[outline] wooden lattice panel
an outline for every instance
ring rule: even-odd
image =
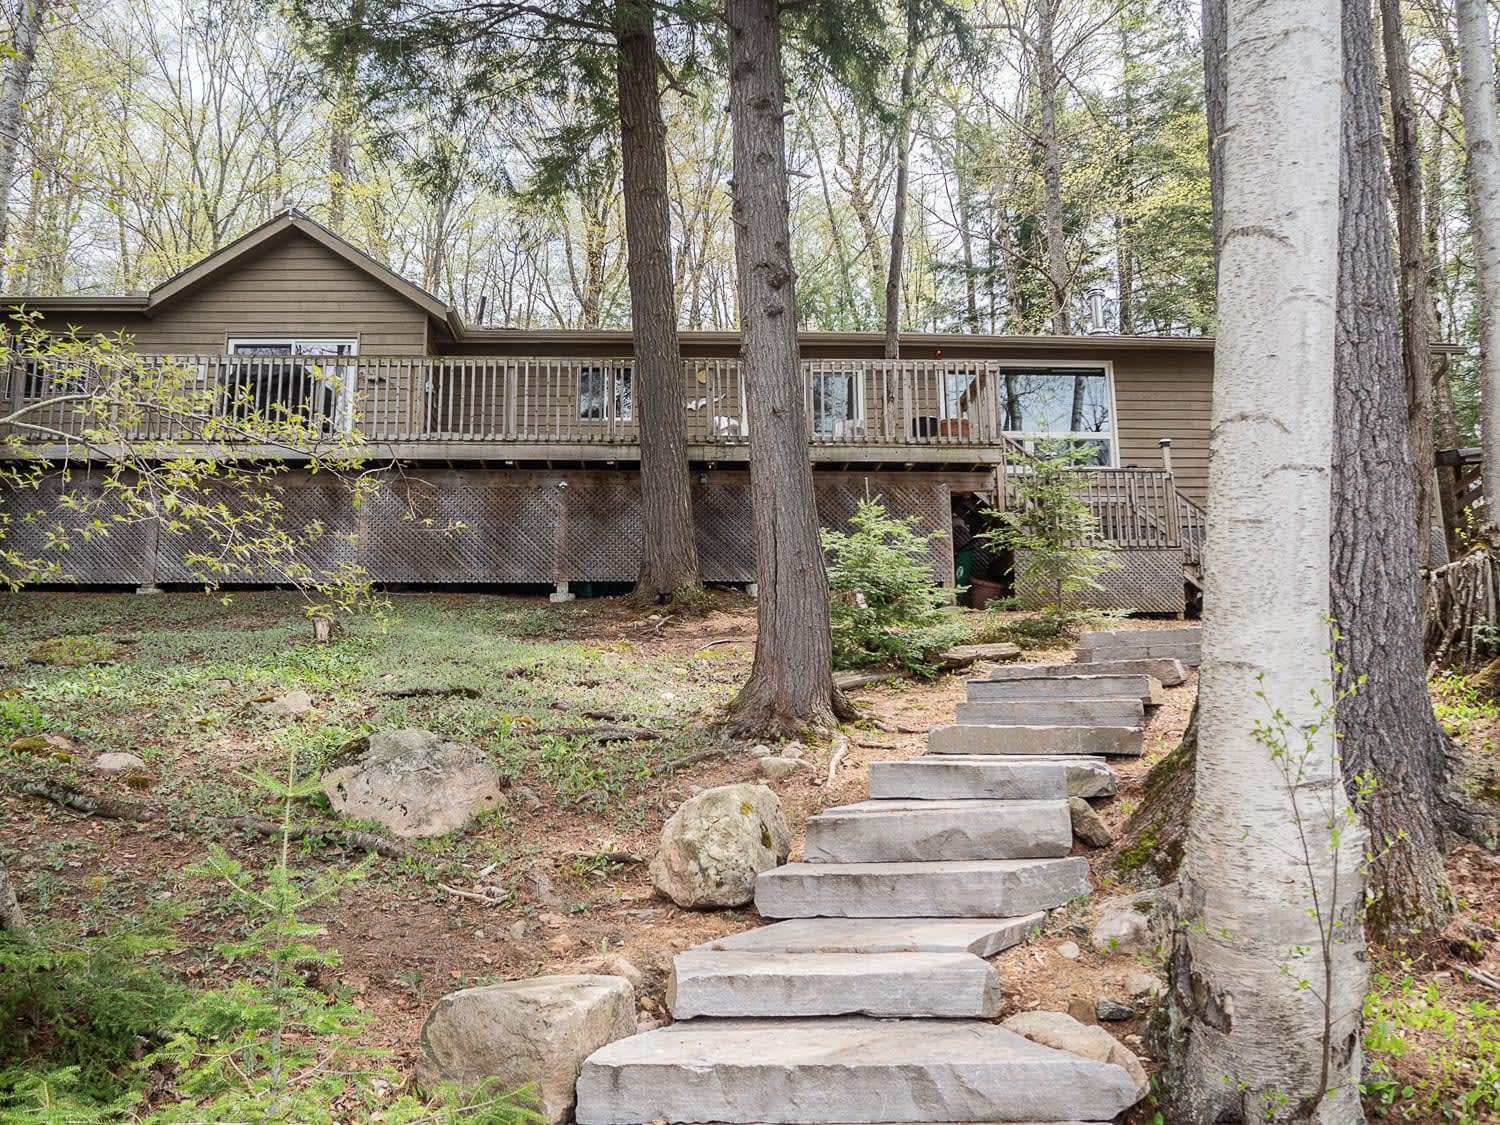
[[[1183,614],[1185,609],[1183,555],[1180,548],[1161,550],[1116,549],[1110,556],[1118,565],[1100,575],[1097,580],[1102,588],[1069,594],[1070,603],[1082,607],[1109,610],[1126,610],[1145,613]],[[1016,593],[1022,605],[1037,605],[1046,601],[1046,597],[1022,583]],[[1026,552],[1018,552],[1017,569],[1024,569]]]

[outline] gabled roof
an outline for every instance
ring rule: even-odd
[[[294,231],[304,235],[398,295],[420,307],[435,319],[457,325],[457,319],[451,308],[437,297],[378,262],[329,229],[298,210],[290,208],[284,212],[224,246],[148,291],[145,309],[146,315],[192,291],[267,245]]]
[[[445,302],[375,260],[326,227],[296,209],[290,208],[222,247],[147,292],[120,296],[98,296],[0,297],[5,307],[21,306],[43,310],[74,311],[119,310],[139,313],[149,318],[158,311],[204,285],[266,247],[290,235],[299,234],[315,242],[373,280],[418,307],[459,336],[464,329],[460,317]]]

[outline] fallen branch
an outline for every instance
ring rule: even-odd
[[[713,640],[699,647],[694,653],[696,655],[718,646],[727,644],[744,643],[751,643],[754,638],[741,638],[727,637]]]
[[[436,886],[447,894],[465,899],[479,902],[492,907],[503,905],[511,898],[508,892],[502,893],[498,898],[484,893],[467,891],[454,887],[439,881]]]
[[[570,854],[573,859],[600,861],[625,866],[638,865],[647,862],[644,858],[634,853],[625,851],[607,851],[599,852],[575,851]]]
[[[378,696],[390,699],[399,699],[433,697],[460,697],[470,699],[479,699],[482,693],[477,689],[469,687],[409,687],[376,692]]]
[[[690,753],[670,760],[654,768],[651,772],[655,775],[674,772],[678,768],[716,757],[725,756],[734,748],[730,746],[716,746]]]
[[[562,737],[579,737],[598,742],[656,741],[664,737],[660,732],[646,728],[610,725],[593,727],[567,727],[537,733]]]
[[[285,830],[293,840],[334,840],[393,859],[423,859],[426,854],[403,844],[371,832],[330,825],[293,825],[288,828],[281,823],[247,816],[230,817],[210,816],[194,818],[225,829],[237,830],[268,837],[279,837]],[[172,817],[169,811],[141,803],[121,801],[92,794],[65,783],[43,778],[30,778],[11,786],[21,796],[37,797],[85,815],[137,823],[151,823]]]
[[[1480,970],[1450,962],[1450,966],[1466,979],[1472,982],[1500,992],[1500,980]]]

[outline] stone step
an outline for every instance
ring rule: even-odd
[[[706,1017],[757,1018],[862,1015],[885,1018],[996,1018],[1001,1011],[1000,976],[986,961],[970,953],[762,953],[694,950],[676,956],[666,1001],[675,1020]]]
[[[1067,800],[876,800],[824,810],[807,821],[803,861],[810,863],[835,863],[1034,858],[1064,856],[1071,850],[1072,836]]]
[[[699,950],[796,953],[839,952],[870,954],[901,952],[968,953],[985,959],[1022,942],[1045,922],[1045,913],[1037,912],[1009,918],[799,918],[770,924],[695,947]]]
[[[1160,630],[1135,630],[1107,633],[1086,633],[1081,636],[1077,651],[1077,663],[1087,663],[1099,660],[1154,658],[1177,659],[1186,666],[1196,667],[1201,661],[1200,639],[1201,628]]]
[[[1166,700],[1160,681],[1148,675],[1078,675],[1057,675],[997,680],[984,679],[967,681],[967,698],[969,702],[1013,701],[1036,701],[1137,698],[1145,705],[1158,705]]]
[[[990,917],[1015,915],[1054,908],[1090,892],[1087,861],[1081,857],[1062,858],[875,863],[795,863],[764,871],[756,880],[755,908],[767,918],[821,917]]]
[[[960,723],[1014,726],[1141,727],[1144,723],[1144,709],[1139,697],[1127,698],[1028,700],[989,700],[981,702],[960,702],[956,708],[956,720]]]
[[[998,726],[976,721],[935,727],[929,733],[928,754],[1055,756],[1139,756],[1143,751],[1143,736],[1141,726]]]
[[[943,756],[928,755],[904,761],[871,762],[868,768],[868,786],[871,799],[924,800],[1065,800],[1068,795],[1066,769],[1057,763],[1040,760],[975,759],[990,768],[982,769],[971,763],[955,763]]]
[[[994,668],[988,678],[993,681],[1005,681],[1015,679],[1034,679],[1045,676],[1072,676],[1081,674],[1122,675],[1145,674],[1157,680],[1165,687],[1176,686],[1186,681],[1187,672],[1182,663],[1176,659],[1147,657],[1136,659],[1098,659],[1085,662],[1054,665],[1019,665]]]
[[[1135,1102],[1134,1083],[1122,1067],[1045,1047],[989,1022],[961,1020],[886,1021],[860,1017],[799,1020],[694,1020],[622,1039],[603,1047],[586,1061],[578,1082],[578,1125],[642,1125],[649,1122],[720,1122],[732,1125],[808,1123],[987,1122],[1107,1122]]]
[[[1031,757],[928,755],[906,761],[870,763],[869,770],[869,791],[872,798],[932,800],[978,799],[1056,799],[1067,796],[1097,797],[1114,795],[1116,788],[1114,772],[1101,757]]]

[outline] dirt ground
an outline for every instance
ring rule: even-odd
[[[722,753],[634,784],[623,797],[571,803],[531,780],[541,798],[469,833],[458,855],[435,857],[436,871],[413,871],[388,860],[314,916],[341,962],[325,986],[345,989],[374,1017],[372,1039],[410,1065],[421,1023],[433,1001],[456,988],[541,974],[621,970],[637,973],[641,1023],[663,1019],[666,978],[675,952],[761,923],[751,909],[705,913],[683,911],[653,893],[643,861],[653,854],[661,823],[683,799],[706,787],[758,778],[747,746],[729,745]],[[187,979],[221,981],[233,971],[213,945],[237,932],[233,915],[202,907],[213,887],[188,867],[203,860],[210,837],[187,818],[144,824],[86,817],[6,791],[0,798],[0,849],[29,895],[32,912],[89,929],[172,897],[192,904],[190,939],[173,960]],[[593,655],[616,653],[664,698],[697,684],[685,697],[656,702],[697,732],[687,749],[714,746],[711,717],[748,666],[754,641],[753,603],[726,597],[710,613],[679,619],[602,601],[566,608],[562,640]],[[986,674],[983,666],[922,683],[898,681],[851,692],[866,719],[848,728],[852,749],[830,780],[826,746],[808,746],[815,768],[772,783],[796,836],[808,816],[827,806],[863,800],[869,763],[919,754],[929,726],[950,720],[967,678]],[[1100,955],[1086,941],[1092,906],[1054,911],[1042,935],[997,957],[1007,1010],[1091,1008],[1099,996],[1125,999],[1124,976],[1161,967],[1152,956]],[[128,800],[145,800],[169,769],[176,808],[260,752],[266,732],[233,718],[198,734],[179,725],[159,735],[155,710],[107,746],[98,733],[64,730],[90,753],[126,748],[160,752],[146,781],[84,775],[89,791]],[[1493,857],[1468,847],[1451,856],[1449,868],[1462,909],[1456,930],[1477,940],[1480,956],[1461,965],[1500,977],[1500,871]],[[1152,763],[1175,746],[1188,722],[1197,677],[1174,689],[1150,718],[1144,758],[1116,762],[1119,795],[1095,805],[1117,827],[1140,798],[1140,782]],[[0,621],[21,628],[0,672],[0,701],[22,697],[35,671],[16,653],[46,631],[55,608],[12,601],[0,606]],[[1438,943],[1422,949],[1378,953],[1377,964],[1411,956],[1418,982],[1438,982],[1453,1003],[1496,1000],[1496,993],[1463,977],[1451,948]],[[609,673],[594,682],[572,674],[541,683],[533,715],[589,713],[616,689]],[[267,859],[266,841],[235,836],[219,841],[247,863]],[[227,696],[230,716],[245,714],[245,696],[262,686],[232,682],[204,688]],[[1107,1025],[1139,1055],[1146,1055],[1144,1019]],[[512,893],[503,906],[483,905],[442,888],[473,892],[498,882]],[[272,610],[251,597],[242,627],[258,627]],[[1026,652],[1024,661],[1054,662],[1072,659],[1067,650]],[[442,602],[444,612],[470,613],[474,604],[456,596]],[[1153,629],[1180,623],[1137,620],[1110,627]],[[545,632],[546,603],[525,610]],[[1077,960],[1057,952],[1069,940],[1083,948]],[[325,851],[305,858],[309,864],[341,861]],[[8,771],[25,764],[0,756]],[[236,629],[232,611],[219,625]],[[1474,736],[1487,740],[1488,720]]]

